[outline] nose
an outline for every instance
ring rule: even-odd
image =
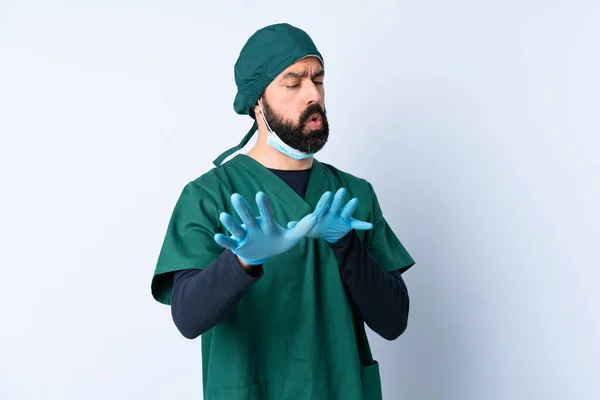
[[[314,103],[320,104],[322,100],[323,96],[322,92],[316,84],[312,80],[308,80],[307,84],[304,85],[305,89],[305,100],[307,105],[310,105]]]

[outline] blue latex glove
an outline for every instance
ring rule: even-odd
[[[338,241],[353,229],[358,230],[369,230],[373,228],[373,224],[353,219],[352,215],[356,209],[358,202],[357,198],[352,199],[342,208],[343,203],[346,195],[346,190],[342,187],[336,193],[332,204],[331,200],[332,196],[332,192],[325,192],[317,204],[313,213],[317,218],[317,223],[313,229],[308,233],[307,237],[314,238],[322,238],[333,244]],[[298,221],[292,221],[288,223],[288,228],[292,228],[298,225]]]
[[[317,219],[314,214],[309,214],[292,228],[286,229],[279,225],[276,221],[270,201],[265,193],[260,192],[256,194],[256,201],[261,217],[255,217],[248,203],[241,195],[234,193],[231,197],[232,204],[243,223],[242,225],[238,224],[230,214],[220,213],[220,219],[224,227],[233,235],[229,237],[219,233],[214,236],[214,240],[223,247],[229,249],[248,265],[261,265],[271,257],[284,252],[295,246],[315,226]]]

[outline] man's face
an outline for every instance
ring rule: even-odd
[[[282,72],[266,89],[261,99],[265,117],[272,130],[287,144],[293,148],[306,153],[315,153],[322,149],[328,140],[329,128],[324,105],[324,90],[323,86],[324,72],[320,62],[316,57],[309,57],[295,63]],[[257,106],[255,111],[260,110]]]

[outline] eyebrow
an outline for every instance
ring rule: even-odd
[[[288,72],[283,75],[281,79],[283,80],[291,78],[304,78],[308,76],[308,72],[305,70],[302,72]],[[317,77],[323,77],[325,73],[323,68],[320,71],[312,75],[313,79]]]

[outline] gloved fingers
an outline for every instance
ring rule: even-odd
[[[346,205],[343,209],[341,213],[341,216],[343,219],[347,219],[351,217],[355,211],[358,205],[358,199],[356,198],[352,198]]]
[[[339,212],[345,199],[346,194],[346,190],[344,188],[340,188],[336,193],[334,197],[333,202],[329,211],[330,215],[331,214],[337,215]]]
[[[307,236],[310,231],[314,228],[318,220],[316,216],[312,213],[306,216],[299,221],[295,226],[286,232],[287,237],[292,237],[296,241],[297,241]]]
[[[214,238],[215,242],[221,246],[227,249],[233,250],[233,249],[237,248],[238,244],[238,242],[234,239],[226,236],[220,233],[219,233],[214,236]]]
[[[241,226],[234,219],[230,214],[224,212],[220,214],[220,220],[225,228],[236,238],[240,240],[244,239],[246,235],[245,224]]]
[[[321,218],[328,210],[331,202],[332,194],[331,192],[327,191],[321,197],[315,208],[315,209],[313,213],[317,218]]]
[[[252,228],[256,227],[256,221],[251,208],[247,201],[244,198],[244,197],[236,193],[231,195],[231,200],[234,208],[239,216],[241,220],[247,227]]]
[[[256,217],[255,220],[258,226],[261,226],[261,222],[262,218],[260,217]],[[245,231],[247,230],[247,226],[245,224],[241,224],[241,226]]]
[[[263,232],[267,234],[275,232],[277,227],[277,223],[275,217],[270,200],[267,195],[263,192],[258,192],[256,195],[256,202],[259,209],[260,217],[258,218],[262,218],[262,222]]]
[[[351,223],[350,223],[352,228],[356,230],[369,230],[373,228],[373,224],[368,222],[356,220],[357,219],[352,219]]]
[[[287,225],[288,229],[290,229],[297,225],[298,223],[298,221],[289,221]]]

